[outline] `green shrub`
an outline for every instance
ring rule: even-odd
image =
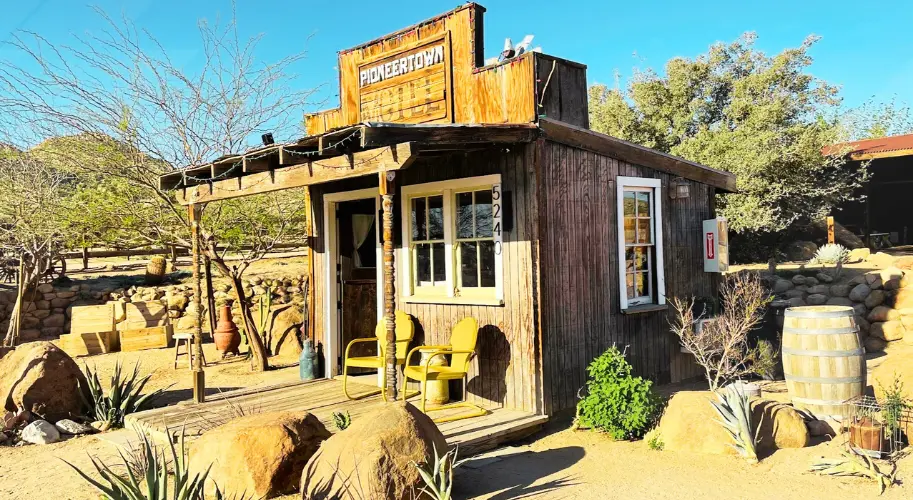
[[[652,434],[649,438],[648,442],[647,442],[649,449],[656,451],[662,451],[664,448],[664,443],[661,435],[658,430]]]
[[[632,367],[625,359],[625,355],[613,346],[593,361],[587,369],[589,379],[587,383],[587,395],[578,403],[577,416],[579,424],[606,432],[616,440],[640,438],[654,423],[661,409],[661,402],[651,389],[653,383],[640,377],[632,377]]]

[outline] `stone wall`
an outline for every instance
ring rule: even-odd
[[[885,269],[871,271],[851,278],[835,277],[835,271],[822,271],[813,276],[797,274],[788,279],[782,278],[771,280],[770,286],[776,297],[771,306],[774,310],[809,305],[836,305],[852,307],[855,312],[855,318],[860,331],[860,337],[868,352],[878,352],[884,350],[888,342],[904,341],[913,345],[913,275],[909,269],[905,270],[893,266]],[[782,314],[777,315],[782,327]]]
[[[153,286],[134,285],[123,287],[114,283],[112,279],[90,279],[83,282],[73,281],[65,285],[40,284],[34,292],[28,291],[25,296],[19,340],[52,339],[69,332],[72,307],[83,305],[99,305],[111,301],[122,303],[160,301],[168,305],[170,317],[177,330],[189,330],[193,328],[192,285],[186,282]],[[244,287],[248,302],[256,309],[260,299],[270,292],[273,306],[292,303],[303,304],[304,296],[302,285],[306,278],[298,275],[271,279],[254,277],[246,281]],[[233,300],[233,313],[236,323],[240,325],[239,307],[230,285],[223,281],[215,281],[213,293],[217,306]],[[0,291],[0,332],[6,331],[16,298],[15,291]],[[203,292],[203,306],[205,315],[207,300],[205,286]],[[204,321],[204,329],[208,330],[208,321]]]

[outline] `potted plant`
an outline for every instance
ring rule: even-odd
[[[861,415],[853,419],[849,427],[849,438],[850,446],[856,451],[871,457],[880,458],[886,450],[885,442],[884,425],[876,419],[873,411],[865,409]]]

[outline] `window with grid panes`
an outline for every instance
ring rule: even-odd
[[[456,208],[455,223],[456,227],[455,242],[457,289],[460,293],[472,293],[481,288],[492,288],[496,287],[495,270],[495,244],[492,205],[492,189],[486,189],[456,193]]]
[[[661,183],[660,179],[624,177],[620,176],[616,179],[618,191],[619,257],[620,298],[622,309],[649,304],[656,304],[660,305],[665,303],[664,274],[662,267],[661,200]]]
[[[413,272],[414,279],[413,285],[416,289],[442,287],[446,284],[445,246],[443,195],[417,197],[411,199],[411,228],[412,232],[411,245]]]

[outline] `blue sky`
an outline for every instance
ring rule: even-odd
[[[842,87],[845,106],[857,106],[871,97],[884,102],[895,96],[909,104],[913,99],[913,1],[852,2],[845,0],[817,1],[800,0],[755,2],[713,1],[654,1],[624,2],[596,1],[490,0],[481,3],[486,6],[486,57],[495,56],[508,35],[516,41],[529,32],[537,36],[534,43],[543,47],[544,52],[587,64],[589,81],[612,84],[615,71],[626,77],[634,66],[660,68],[670,57],[702,54],[714,41],[732,41],[745,31],[757,31],[759,47],[770,53],[800,44],[811,33],[824,37],[810,52],[815,59],[812,74]],[[336,106],[336,52],[456,7],[458,2],[430,0],[315,2],[303,0],[237,0],[241,35],[265,34],[259,53],[267,61],[306,48],[309,58],[298,68],[300,85],[313,86],[324,84],[325,107]],[[101,22],[88,5],[97,5],[113,16],[125,15],[157,37],[173,57],[191,67],[200,57],[196,26],[199,19],[229,16],[230,0],[98,0],[89,4],[78,0],[19,0],[0,17],[0,35],[4,41],[16,29],[34,30],[55,43],[66,43],[73,35],[99,29]],[[0,47],[0,58],[12,58],[10,50]]]

